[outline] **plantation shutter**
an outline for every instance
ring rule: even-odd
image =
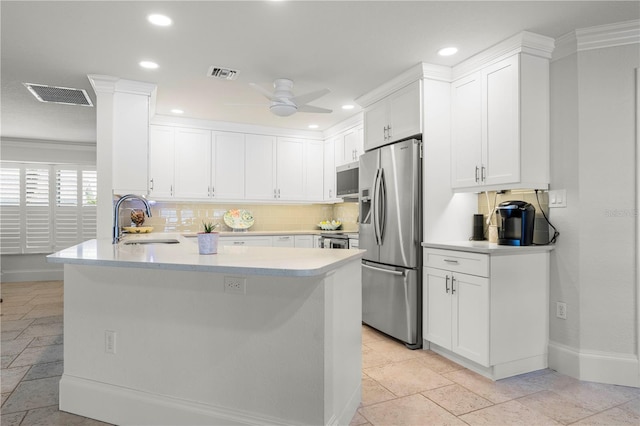
[[[79,174],[77,169],[68,169],[56,168],[56,192],[55,215],[55,250],[63,249],[76,244],[81,230],[81,222],[78,217],[80,209],[78,200],[79,196],[78,185],[78,178]]]
[[[4,254],[21,252],[22,245],[21,218],[21,169],[18,167],[0,168],[0,253]]]
[[[97,174],[96,170],[82,170],[82,207],[81,211],[82,223],[82,236],[81,241],[84,241],[96,238],[97,228],[97,216],[96,212],[97,198]]]
[[[53,225],[52,218],[49,184],[49,167],[26,167],[25,170],[25,234],[26,238],[25,253],[51,252],[52,248],[52,235],[51,230]]]

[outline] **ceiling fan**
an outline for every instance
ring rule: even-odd
[[[323,113],[331,113],[333,110],[309,105],[307,104],[329,93],[329,89],[323,89],[294,97],[292,90],[294,84],[292,80],[284,78],[279,78],[274,81],[273,85],[274,89],[273,93],[254,83],[249,85],[262,94],[271,101],[269,107],[270,111],[277,116],[286,117],[298,112]]]

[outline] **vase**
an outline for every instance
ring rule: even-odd
[[[199,254],[203,255],[210,254],[216,254],[218,246],[218,232],[213,232],[211,233],[197,233],[198,242]]]

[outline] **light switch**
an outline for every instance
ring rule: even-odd
[[[562,189],[560,190],[549,190],[548,194],[549,198],[549,208],[563,208],[567,207],[566,190]]]

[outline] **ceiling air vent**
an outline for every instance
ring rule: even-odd
[[[70,105],[93,106],[93,105],[86,91],[82,89],[67,88],[28,83],[23,83],[28,90],[41,102],[65,104]]]
[[[238,70],[233,70],[228,68],[224,68],[216,66],[211,66],[208,72],[208,76],[218,79],[225,80],[236,80],[238,76],[239,72]]]

